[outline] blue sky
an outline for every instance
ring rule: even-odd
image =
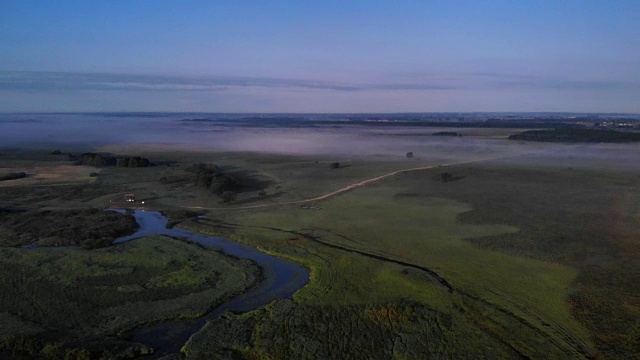
[[[640,1],[217,1],[2,1],[0,10],[0,111],[210,111],[233,112],[395,112],[418,111],[519,111],[640,112]]]

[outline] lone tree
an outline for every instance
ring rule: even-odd
[[[232,191],[224,191],[222,194],[222,199],[223,203],[230,203],[234,201],[236,197],[236,194]]]
[[[440,174],[440,180],[445,183],[450,182],[448,181],[453,181],[454,178],[452,173],[446,172]]]
[[[330,164],[330,168],[335,169],[339,168],[340,167],[340,163],[336,162]]]
[[[412,158],[414,157],[414,153],[412,152],[407,152],[406,155],[407,158]]]

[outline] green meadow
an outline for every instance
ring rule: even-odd
[[[243,314],[226,313],[193,335],[181,351],[189,359],[234,358],[272,359],[291,358],[336,358],[348,353],[354,358],[381,359],[453,358],[596,358],[627,359],[637,354],[639,334],[634,325],[640,302],[638,251],[639,180],[634,166],[624,154],[624,145],[594,148],[538,143],[530,146],[506,141],[469,155],[464,147],[430,153],[416,152],[415,158],[398,157],[367,158],[342,155],[290,155],[172,151],[151,151],[141,154],[161,164],[147,169],[101,168],[96,180],[78,183],[42,183],[36,187],[10,186],[0,196],[6,205],[33,210],[102,207],[119,202],[124,192],[134,192],[147,208],[163,211],[175,225],[210,234],[223,235],[257,247],[262,251],[299,262],[310,270],[310,282],[292,296]],[[186,249],[164,249],[162,257],[146,239],[93,251],[73,249],[38,253],[3,247],[3,260],[16,259],[9,267],[34,272],[27,275],[5,275],[5,281],[29,278],[30,290],[11,298],[25,298],[28,291],[54,294],[34,306],[26,302],[2,315],[16,334],[43,334],[42,318],[61,328],[66,320],[86,324],[92,333],[117,335],[122,329],[163,318],[198,316],[217,304],[200,300],[203,292],[219,289],[235,289],[213,296],[222,299],[247,287],[247,270],[204,269],[205,257],[220,255],[164,237],[161,243]],[[245,185],[230,204],[195,184],[192,169],[195,163],[216,163],[226,174],[240,178]],[[98,277],[114,301],[98,292],[82,295],[92,299],[76,319],[51,310],[73,304],[60,289],[81,280],[92,284]],[[105,318],[113,306],[129,309],[114,299],[136,299],[136,295],[163,306],[154,305],[127,320]],[[403,169],[431,166],[424,170],[400,173],[320,201],[279,205],[314,198],[367,179]],[[32,154],[23,155],[16,166],[48,166]],[[122,250],[145,252],[145,256],[130,255]],[[33,269],[29,264],[49,264]]]

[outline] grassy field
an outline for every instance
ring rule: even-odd
[[[396,305],[407,302],[446,314],[470,329],[483,329],[495,342],[492,348],[503,356],[513,349],[522,356],[536,358],[577,357],[628,358],[638,354],[637,329],[633,325],[639,303],[635,257],[637,250],[638,201],[633,195],[638,188],[638,176],[632,171],[622,170],[611,164],[599,168],[589,159],[568,158],[545,163],[536,155],[530,155],[519,162],[509,159],[448,167],[461,180],[445,183],[433,180],[439,169],[403,174],[307,207],[287,207],[264,210],[210,211],[210,220],[189,226],[238,237],[271,252],[303,262],[313,270],[312,282],[293,297],[297,306],[309,307],[324,313],[332,309],[340,313],[344,307]],[[269,341],[259,342],[262,327],[280,315],[255,314],[251,340],[244,344],[244,355],[259,354],[265,358],[276,358],[284,348],[272,347]],[[202,333],[189,344],[186,352],[198,359],[211,344]],[[335,315],[332,319],[335,326],[353,329],[355,318]],[[423,349],[428,354],[451,356],[456,354]],[[463,332],[452,332],[442,336],[457,336],[464,337]],[[323,349],[327,351],[335,343],[328,339]],[[380,350],[365,352],[364,359]],[[574,167],[557,166],[567,162]],[[415,273],[423,274],[417,281]]]
[[[486,335],[492,340],[493,356],[504,356],[515,348],[521,356],[538,357],[545,355],[561,358],[568,353],[578,357],[587,346],[588,339],[583,328],[573,320],[565,296],[567,288],[578,272],[569,267],[535,260],[529,260],[480,249],[462,240],[466,238],[480,237],[515,232],[516,228],[504,225],[463,225],[456,222],[456,216],[470,208],[459,202],[438,198],[397,197],[399,188],[381,185],[359,190],[316,204],[321,210],[293,208],[288,209],[211,215],[223,226],[233,225],[235,234],[276,254],[280,253],[307,264],[313,271],[312,283],[297,293],[293,300],[304,306],[335,307],[336,311],[354,306],[394,306],[408,302],[455,320],[456,328],[469,328],[468,338],[462,330],[440,334],[440,340],[447,342],[452,335],[469,346],[448,348],[449,352],[437,352],[432,355],[459,356],[473,349],[483,348],[474,333],[485,327],[495,326]],[[343,326],[350,329],[348,318],[336,317],[335,321],[347,321]],[[511,314],[500,320],[495,320],[502,311]],[[527,333],[526,340],[514,335]],[[279,235],[284,243],[273,242]],[[420,353],[428,349],[416,350]]]
[[[60,359],[64,353],[61,349],[87,346],[95,355],[110,349],[119,350],[123,341],[115,337],[138,325],[164,319],[200,316],[226,299],[252,285],[258,278],[259,271],[252,263],[227,257],[217,252],[167,237],[158,236],[142,238],[107,248],[95,250],[70,249],[34,250],[0,248],[0,306],[3,325],[0,331],[0,343],[5,355],[12,353],[30,358],[37,357],[49,358],[43,351],[48,347],[59,348]]]
[[[66,155],[51,155],[50,153],[41,151],[13,150],[9,151],[5,150],[0,153],[0,174],[10,173],[19,169],[27,174],[26,178],[16,180],[0,182],[0,188],[12,187],[17,185],[24,186],[54,185],[59,184],[89,184],[94,182],[95,178],[89,176],[91,172],[99,171],[92,167],[86,166],[73,166],[71,162],[67,159]]]
[[[637,355],[640,348],[638,328],[632,325],[639,316],[640,292],[637,256],[639,248],[636,240],[640,235],[640,199],[637,195],[640,179],[634,171],[611,171],[579,166],[547,169],[543,171],[522,166],[505,168],[502,163],[492,166],[477,166],[460,169],[474,185],[469,186],[461,182],[438,187],[426,193],[471,202],[475,210],[464,214],[459,219],[464,223],[508,222],[521,230],[515,233],[473,238],[469,241],[479,247],[511,254],[520,257],[532,258],[570,266],[579,273],[564,295],[573,316],[588,328],[600,355],[607,358],[631,358]],[[515,202],[514,206],[505,206],[505,199]]]
[[[425,146],[413,159],[381,157],[299,156],[266,154],[151,151],[141,154],[165,165],[142,169],[103,168],[95,184],[76,184],[22,188],[16,185],[0,195],[7,204],[49,207],[107,206],[126,192],[133,192],[151,208],[167,212],[174,222],[198,231],[229,236],[256,246],[266,252],[298,261],[311,269],[311,282],[292,297],[243,315],[228,314],[193,336],[183,350],[188,358],[201,359],[230,356],[264,359],[295,358],[335,358],[348,353],[353,358],[408,359],[430,357],[459,358],[634,358],[640,351],[638,327],[634,325],[640,305],[637,240],[640,219],[638,163],[627,155],[638,149],[632,145],[613,145],[589,147],[552,144],[522,144],[511,141],[495,142],[490,133],[482,133],[492,145],[476,147],[465,142],[429,153],[425,150],[443,146],[444,142]],[[255,184],[239,193],[235,202],[229,205],[194,184],[188,169],[197,162],[212,163]],[[437,164],[453,164],[442,168],[399,174],[323,201],[301,205],[243,209],[249,206],[275,204],[312,198],[363,180],[397,170]],[[193,207],[207,207],[207,219],[187,220],[195,214],[184,210]],[[441,172],[452,172],[452,181],[442,182]],[[330,162],[340,162],[341,168],[330,169]],[[492,159],[475,163],[456,163],[481,159]],[[20,326],[28,330],[32,324],[20,322]]]

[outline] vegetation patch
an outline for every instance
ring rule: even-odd
[[[463,135],[457,132],[446,131],[442,131],[440,132],[436,132],[431,135],[436,136],[442,136],[459,137]]]
[[[0,245],[7,246],[35,245],[44,246],[64,246],[73,245],[80,246],[90,249],[108,246],[119,237],[129,235],[135,232],[138,226],[133,216],[112,211],[105,211],[98,209],[74,209],[70,210],[56,210],[0,211]]]
[[[168,220],[167,228],[172,228],[177,225],[189,219],[195,218],[203,214],[203,212],[196,211],[187,209],[166,209],[161,212]]]
[[[564,297],[574,318],[590,329],[591,337],[601,355],[610,359],[625,359],[634,357],[640,348],[640,330],[632,325],[640,316],[640,247],[635,239],[640,238],[640,229],[635,225],[640,215],[640,198],[637,194],[637,174],[590,169],[544,168],[531,169],[524,166],[478,165],[456,168],[457,172],[467,176],[466,181],[447,184],[434,183],[431,187],[418,186],[415,182],[416,175],[404,175],[399,184],[414,196],[440,196],[470,203],[474,210],[460,214],[459,219],[463,224],[507,223],[518,227],[518,232],[507,233],[467,238],[467,241],[481,248],[506,253],[514,256],[538,259],[573,266],[579,274],[568,286]]]
[[[466,357],[446,345],[459,347],[478,358],[632,358],[638,354],[640,336],[634,324],[639,317],[638,222],[637,171],[621,170],[620,156],[613,166],[606,149],[628,149],[629,145],[602,145],[582,162],[556,152],[568,146],[503,142],[505,153],[474,147],[476,158],[494,158],[525,147],[536,155],[402,173],[319,202],[251,209],[247,207],[300,200],[320,196],[366,179],[409,167],[402,151],[397,152],[402,161],[369,161],[345,158],[294,157],[266,154],[216,154],[217,169],[201,171],[202,180],[217,172],[243,179],[236,204],[224,210],[210,209],[205,220],[188,211],[165,214],[173,221],[194,230],[230,236],[258,247],[265,252],[297,261],[309,268],[312,280],[288,301],[278,301],[268,307],[240,315],[228,314],[212,322],[185,347],[185,353],[192,358],[240,357],[262,359],[283,357],[312,357],[312,351],[330,357],[338,353],[362,354],[362,358]],[[83,203],[108,204],[110,194],[133,193],[164,209],[197,206],[221,208],[208,186],[198,185],[198,163],[212,161],[212,154],[178,153],[162,155],[179,163],[134,170],[104,167],[95,185],[3,188],[0,197],[6,204],[62,204],[76,207]],[[123,296],[141,296],[151,289],[174,289],[179,283],[196,288],[200,284],[187,269],[152,281],[119,283],[112,291]],[[460,153],[444,156],[420,151],[431,159],[414,167],[473,160],[473,156],[459,160]],[[264,186],[248,187],[238,168],[265,179]],[[25,334],[43,325],[25,321],[20,327]],[[12,324],[23,319],[12,312],[0,321]],[[333,160],[348,164],[333,172],[328,169]],[[427,344],[414,344],[414,338],[429,339]],[[137,273],[122,269],[122,279]],[[21,279],[31,276],[16,272]],[[310,329],[308,323],[320,324]]]
[[[10,173],[2,175],[0,175],[0,181],[14,180],[24,178],[28,175],[24,172],[13,172],[15,173]]]
[[[208,323],[203,330],[192,337],[184,349],[187,359],[203,359],[222,358],[226,354],[239,358],[260,359],[336,359],[346,357],[356,359],[387,359],[454,358],[516,358],[520,355],[514,350],[496,345],[495,340],[478,328],[469,327],[460,316],[443,313],[415,303],[403,302],[392,304],[370,304],[331,306],[318,306],[302,305],[286,299],[271,304],[264,309],[244,316],[229,315],[221,320]],[[451,333],[456,333],[457,337],[450,337]]]
[[[116,166],[129,168],[146,167],[151,166],[149,159],[138,156],[130,157],[117,157],[106,154],[92,153],[84,153],[78,156],[74,155],[69,155],[69,159],[74,161],[74,165],[84,165],[98,167]]]
[[[259,268],[250,262],[229,257],[212,250],[205,250],[198,246],[163,236],[155,236],[134,240],[108,248],[89,251],[81,249],[36,250],[9,248],[0,248],[0,297],[1,319],[5,319],[0,335],[0,352],[21,354],[30,358],[62,359],[65,352],[52,357],[44,356],[44,352],[53,351],[52,347],[86,347],[96,359],[104,350],[124,341],[116,336],[141,324],[167,319],[200,316],[227,299],[253,285],[259,278]]]
[[[196,186],[207,188],[212,193],[220,197],[224,203],[231,203],[235,198],[235,193],[243,188],[243,184],[240,178],[228,174],[222,171],[221,168],[214,164],[198,163],[200,164],[195,164],[191,170],[194,173]]]
[[[514,350],[526,357],[584,357],[584,340],[581,327],[571,321],[571,312],[565,298],[565,288],[575,276],[575,271],[567,267],[519,258],[479,249],[460,240],[466,238],[516,232],[516,228],[498,224],[460,225],[455,217],[471,209],[466,204],[445,199],[417,195],[396,197],[398,193],[397,181],[391,181],[346,193],[319,203],[322,211],[309,211],[296,207],[236,212],[210,212],[207,217],[217,219],[209,222],[199,221],[191,226],[197,227],[209,224],[215,231],[245,239],[269,252],[302,262],[311,270],[311,281],[293,297],[296,303],[307,306],[332,307],[337,311],[342,307],[390,304],[394,307],[409,301],[450,316],[462,315],[456,321],[471,334],[481,328],[492,341],[492,347],[505,356]],[[471,349],[481,345],[461,331],[443,332],[448,341],[468,341]],[[415,180],[414,185],[437,184],[428,180],[434,173],[430,172]],[[349,319],[337,316],[336,322],[350,330],[352,325]],[[364,332],[379,331],[374,326],[363,326],[358,331]],[[340,348],[340,343],[328,341],[321,346]],[[265,341],[262,350],[269,355],[270,348]],[[384,356],[391,357],[395,354],[387,348]],[[442,354],[426,352],[423,356]],[[349,338],[350,332],[339,335]]]
[[[551,130],[532,130],[509,136],[510,140],[538,141],[541,142],[558,142],[601,143],[613,143],[636,142],[640,141],[640,133],[636,132],[627,132],[608,130],[586,129],[555,129]]]

